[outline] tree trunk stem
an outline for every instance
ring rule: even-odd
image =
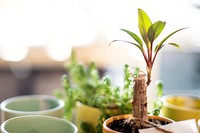
[[[147,89],[146,78],[145,74],[138,74],[138,78],[137,76],[134,80],[135,81],[134,84],[134,93],[132,105],[133,107],[133,117],[141,119],[145,121],[148,121],[147,103],[147,93],[146,95],[147,90],[145,89]]]

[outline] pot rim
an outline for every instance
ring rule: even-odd
[[[16,96],[9,98],[5,100],[0,103],[0,107],[3,112],[15,113],[20,114],[35,114],[50,113],[55,111],[62,110],[65,104],[63,100],[60,99],[50,95],[44,95],[36,94],[34,95],[28,95]],[[13,102],[17,101],[26,100],[31,99],[29,98],[36,100],[52,100],[58,104],[58,105],[52,108],[48,109],[41,110],[35,111],[21,111],[15,110],[8,108],[7,109],[7,105],[12,103]]]
[[[107,119],[103,122],[103,128],[108,131],[111,132],[112,132],[114,131],[110,129],[110,127],[109,129],[107,125],[115,120],[118,120],[123,118],[127,118],[133,115],[131,114],[123,114],[125,115],[121,115],[113,116]],[[122,132],[117,132],[120,133]]]
[[[113,116],[107,119],[103,122],[103,126],[104,130],[109,131],[111,133],[115,133],[117,132],[115,131],[114,131],[109,128],[108,127],[107,125],[115,120],[118,120],[124,118],[132,117],[132,114],[123,114],[121,115]],[[169,122],[175,122],[175,121],[169,118],[162,116],[148,115],[148,118],[154,118],[152,117],[156,118],[155,117],[160,119],[161,120],[167,120]],[[121,133],[122,132],[118,132],[116,133]]]
[[[195,99],[200,101],[200,97],[186,94],[168,94],[170,95],[166,95],[161,97],[161,101],[163,102],[163,105],[171,108],[176,108],[180,110],[183,110],[200,112],[200,109],[188,107],[185,107],[172,104],[168,102],[167,101],[168,98],[172,98],[177,97],[187,98],[194,99],[195,101]]]
[[[72,127],[74,131],[74,133],[78,133],[78,129],[76,125],[73,123],[67,120],[56,117],[51,116],[39,115],[26,115],[22,116],[19,116],[11,118],[3,122],[0,127],[0,133],[1,133],[1,131],[8,133],[6,132],[8,132],[5,127],[6,127],[7,124],[19,121],[23,119],[26,120],[37,119],[35,120],[40,119],[38,120],[42,119],[42,121],[48,120],[49,121],[54,123],[58,122],[62,124],[68,125]]]

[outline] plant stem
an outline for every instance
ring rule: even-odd
[[[146,81],[147,86],[149,86],[151,81],[151,77],[152,69],[152,65],[150,64],[149,66],[147,63],[147,83]]]
[[[134,81],[135,81],[134,88],[134,93],[132,105],[133,109],[133,117],[141,119],[145,121],[148,121],[147,103],[147,96],[146,91],[147,87],[145,74],[142,73],[141,75],[141,73],[137,75],[139,76],[135,78]]]
[[[139,109],[141,109],[140,105],[141,107],[140,94],[141,80],[139,77],[139,76],[135,78],[134,81],[134,88],[133,86],[134,92],[133,90],[134,94],[132,102],[133,113],[133,117],[138,118],[142,119],[141,118],[141,110]]]
[[[147,87],[145,74],[141,74],[140,76],[139,74],[139,78],[141,78],[141,89],[140,93],[141,97],[141,116],[142,120],[147,121],[148,121],[148,117],[147,104],[147,96],[146,91],[147,93]]]

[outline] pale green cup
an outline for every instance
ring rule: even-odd
[[[61,100],[55,97],[47,95],[25,95],[23,96],[18,96],[10,98],[7,99],[2,102],[1,103],[1,122],[3,122],[8,119],[18,116],[31,115],[44,115],[57,117],[62,118],[64,114],[64,101]]]
[[[59,118],[50,116],[38,115],[27,115],[25,116],[21,116],[13,118],[7,120],[1,124],[1,132],[4,133],[78,133],[78,130],[76,126],[72,123],[64,119]]]

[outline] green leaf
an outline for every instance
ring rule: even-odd
[[[144,41],[147,46],[148,47],[149,47],[148,44],[149,42],[147,34],[149,28],[152,24],[150,19],[148,15],[141,9],[138,9],[138,27],[141,35]]]
[[[125,29],[120,29],[130,35],[142,48],[143,46],[143,45],[142,41],[139,36],[134,33],[130,31]]]
[[[177,30],[173,32],[167,36],[156,46],[155,51],[159,51],[161,48],[162,47],[163,47],[164,42],[173,35],[178,32],[187,28],[187,27],[183,28]],[[172,43],[171,42],[171,44],[172,44]]]
[[[163,91],[164,85],[162,80],[158,80],[154,83],[156,84],[157,92],[157,97],[159,97],[159,98],[163,96]]]
[[[156,108],[154,108],[152,112],[153,115],[158,116],[160,113],[160,109]]]
[[[175,48],[180,48],[180,46],[178,44],[174,43],[168,43],[168,45],[171,45],[177,47]],[[154,49],[159,51],[162,47],[166,46],[164,44],[158,49],[157,49],[158,45],[155,47],[156,48]],[[166,43],[166,45],[167,45],[167,44]]]
[[[180,48],[180,46],[178,44],[174,43],[167,43],[170,45],[174,46],[178,48]]]
[[[152,44],[154,40],[158,37],[164,28],[166,23],[161,21],[158,21],[156,22],[150,26],[149,30],[148,31],[148,36],[149,40],[151,43]]]
[[[159,47],[158,45],[157,45],[154,50],[155,52],[158,51],[163,47],[165,46],[163,45]]]
[[[109,45],[111,45],[111,43],[119,41],[122,42],[128,43],[133,45],[140,49],[141,52],[145,51],[142,49],[144,48],[139,45],[139,44],[127,41],[123,40],[114,40],[112,41],[111,41]]]

